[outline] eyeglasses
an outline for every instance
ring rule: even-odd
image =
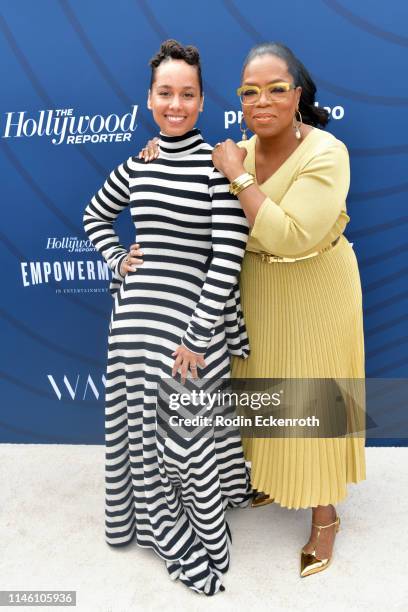
[[[286,98],[289,91],[296,88],[295,84],[282,81],[283,82],[277,82],[271,83],[261,88],[254,85],[246,85],[237,89],[237,94],[240,98],[242,105],[251,105],[257,103],[261,96],[262,91],[265,91],[266,99],[271,102],[278,102],[282,101]]]

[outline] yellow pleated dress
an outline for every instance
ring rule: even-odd
[[[232,375],[236,378],[316,378],[363,379],[365,374],[361,286],[357,262],[352,246],[342,234],[349,220],[345,204],[350,178],[348,153],[344,144],[329,133],[314,127],[304,138],[298,147],[270,178],[258,186],[266,196],[251,230],[240,278],[241,299],[250,342],[250,355],[248,359],[233,358]],[[298,509],[337,503],[347,497],[347,483],[357,483],[365,478],[365,440],[363,432],[359,437],[353,436],[330,438],[243,438],[246,459],[251,462],[252,484],[254,488],[267,494],[283,507]],[[340,235],[339,241],[334,247],[314,257],[292,263],[265,263],[257,253],[263,252],[290,258],[302,257],[330,245]],[[255,135],[250,140],[238,143],[247,149],[245,169],[255,175]]]

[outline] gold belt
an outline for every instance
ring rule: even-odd
[[[326,247],[318,251],[313,252],[305,256],[301,257],[294,258],[279,256],[271,254],[264,252],[252,252],[256,255],[260,257],[262,262],[267,263],[291,263],[299,261],[308,259],[316,256],[331,249],[339,242],[340,236]]]

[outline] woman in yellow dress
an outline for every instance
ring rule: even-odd
[[[240,277],[241,298],[250,344],[250,357],[244,361],[233,357],[232,372],[233,378],[296,379],[332,379],[346,385],[356,379],[357,412],[363,406],[361,380],[365,377],[361,287],[357,261],[352,247],[343,234],[348,221],[346,202],[350,178],[347,147],[332,135],[318,128],[327,124],[327,110],[315,106],[315,86],[307,70],[288,48],[278,43],[267,43],[253,47],[244,63],[241,86],[238,90],[246,125],[255,135],[248,140],[244,139],[237,146],[231,139],[215,146],[213,164],[230,180],[232,189],[239,198],[251,228]],[[335,506],[347,496],[347,483],[356,483],[365,479],[365,433],[356,434],[347,436],[325,437],[254,437],[243,440],[246,457],[251,463],[251,483],[258,493],[252,505],[259,506],[274,502],[289,509],[312,508],[312,522],[310,536],[300,555],[300,575],[304,577],[327,568],[331,560],[335,535],[340,523]],[[140,155],[147,161],[157,156],[157,147],[151,141]],[[348,431],[359,432],[359,417],[347,415],[352,424]],[[327,413],[336,407],[328,402]]]
[[[280,44],[268,43],[252,48],[244,64],[241,87],[237,90],[241,98],[244,121],[255,136],[236,145],[231,139],[216,146],[213,154],[214,165],[229,179],[249,221],[251,230],[240,278],[242,304],[249,337],[251,354],[247,360],[234,359],[232,371],[234,378],[277,378],[364,379],[364,350],[361,285],[356,258],[352,247],[343,234],[348,218],[345,202],[349,187],[349,159],[345,144],[316,126],[327,124],[328,112],[314,105],[316,88],[307,70],[288,48]],[[301,552],[301,577],[324,570],[330,563],[335,535],[340,525],[335,506],[347,496],[347,483],[357,483],[365,478],[364,434],[358,436],[298,438],[252,438],[246,440],[246,458],[251,461],[252,486],[260,493],[252,505],[275,502],[289,509],[312,508],[312,526],[309,540]]]

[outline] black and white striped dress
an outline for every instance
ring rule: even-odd
[[[86,233],[114,273],[110,288],[114,302],[109,328],[106,403],[106,539],[110,545],[125,545],[135,538],[139,545],[152,548],[165,560],[170,577],[179,579],[193,589],[211,595],[221,588],[221,575],[228,569],[229,555],[225,507],[246,505],[249,497],[249,482],[239,437],[198,436],[187,439],[159,435],[156,425],[158,383],[171,377],[174,350],[182,343],[191,350],[205,355],[206,367],[200,374],[201,378],[228,378],[230,374],[230,354],[246,356],[248,352],[246,332],[241,314],[237,279],[245,249],[248,227],[239,202],[229,194],[227,180],[212,166],[210,145],[205,143],[198,128],[180,137],[160,136],[160,158],[149,164],[133,156],[115,169],[86,207],[83,220]],[[144,257],[144,264],[123,278],[119,273],[120,265],[127,252],[113,229],[114,220],[128,205]]]

